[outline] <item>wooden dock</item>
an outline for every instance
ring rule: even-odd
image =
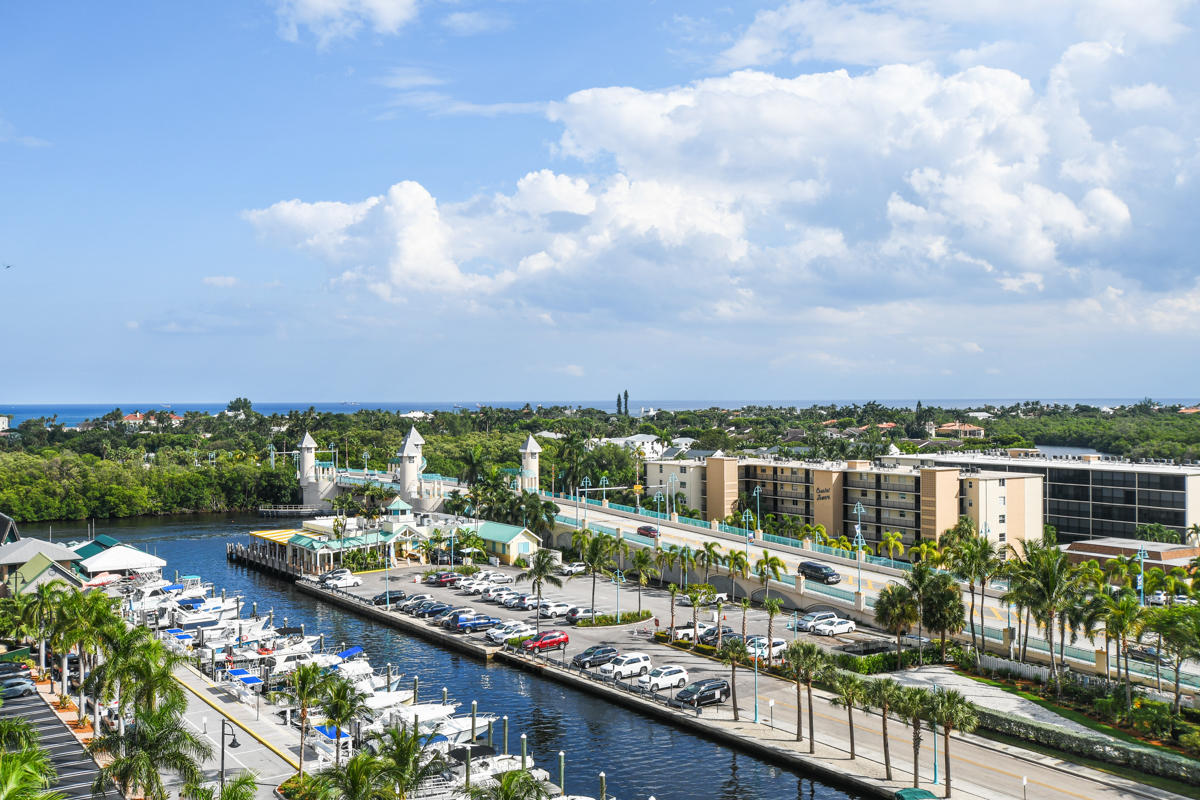
[[[227,560],[234,563],[255,568],[261,571],[295,580],[303,575],[300,569],[283,559],[269,556],[264,553],[240,543],[231,543],[226,543],[226,550]]]

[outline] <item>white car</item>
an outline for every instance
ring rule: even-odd
[[[678,625],[671,632],[671,640],[682,640],[693,641],[713,627],[711,623],[698,622],[697,626],[698,630],[693,630],[692,624]]]
[[[491,582],[496,585],[507,584],[511,585],[514,581],[513,575],[501,573],[496,573],[491,578]]]
[[[787,643],[784,639],[776,637],[772,639],[769,647],[765,636],[752,636],[746,642],[746,646],[752,658],[772,660],[781,657],[787,647]]]
[[[813,630],[815,626],[823,622],[833,619],[837,619],[836,613],[829,611],[811,612],[804,615],[796,621],[795,630],[808,632]],[[788,628],[791,629],[791,622],[788,622]]]
[[[539,611],[540,616],[550,618],[555,618],[566,615],[570,611],[573,606],[564,602],[551,602],[543,604]]]
[[[563,564],[559,569],[560,574],[567,576],[571,576],[585,573],[587,569],[585,564],[582,562],[572,562],[567,564]]]
[[[492,586],[491,582],[481,581],[471,585],[468,589],[468,594],[476,595],[480,595]]]
[[[350,570],[346,568],[340,568],[329,571],[320,576],[318,580],[323,583],[327,583],[332,580],[348,576],[352,574]]]
[[[499,595],[513,591],[508,587],[503,587],[493,584],[487,587],[480,595],[483,600],[495,600]]]
[[[332,588],[347,588],[361,586],[363,581],[360,577],[350,574],[327,579],[323,585]]]
[[[650,691],[659,691],[669,688],[681,688],[688,683],[688,673],[684,668],[678,665],[663,665],[653,669],[649,674],[639,677],[638,682],[643,689]]]
[[[486,634],[488,639],[498,644],[502,644],[512,638],[519,638],[533,634],[535,631],[535,627],[522,622],[514,622],[489,630]]]
[[[652,667],[650,658],[646,653],[634,652],[620,655],[612,661],[600,666],[600,674],[606,677],[620,678],[624,679],[640,675],[646,675],[651,671]]]
[[[823,621],[813,628],[813,633],[817,635],[831,636],[849,633],[856,631],[856,625],[851,619],[836,618],[835,619]]]
[[[510,587],[502,587],[495,591],[492,591],[488,599],[497,604],[503,604],[509,598],[521,594]]]

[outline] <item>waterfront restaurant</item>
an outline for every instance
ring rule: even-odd
[[[288,529],[251,531],[248,546],[252,559],[292,574],[320,574],[343,565],[347,554],[354,552],[378,552],[382,564],[384,559],[402,557],[406,554],[408,544],[420,534],[408,527],[391,530],[356,530],[348,529],[339,537],[331,531],[314,529],[322,520],[306,521],[304,530]]]

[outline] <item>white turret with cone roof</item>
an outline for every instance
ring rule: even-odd
[[[310,433],[306,432],[298,447],[300,455],[299,462],[299,481],[302,487],[315,484],[317,479],[315,461],[315,453],[318,445]]]
[[[425,442],[414,425],[405,437],[397,454],[398,467],[397,472],[398,481],[403,488],[404,499],[415,505],[421,494],[420,481],[424,463],[422,448]]]
[[[520,486],[523,491],[538,491],[540,483],[540,476],[539,455],[542,449],[531,433],[520,449],[521,468]]]

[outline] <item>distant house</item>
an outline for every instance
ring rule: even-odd
[[[595,440],[595,445],[612,444],[623,448],[632,453],[640,452],[643,458],[651,459],[660,457],[666,448],[664,444],[657,436],[650,434],[636,434],[626,437],[607,438]]]
[[[994,418],[991,413],[984,411],[974,411],[965,413],[968,416],[978,420],[988,420]]]
[[[4,431],[8,430],[10,423],[10,417],[7,415],[0,415],[0,431]]]
[[[952,422],[937,426],[934,430],[934,435],[941,437],[946,437],[962,439],[971,438],[984,438],[985,434],[984,428],[967,423],[957,422]]]
[[[127,426],[137,428],[143,425],[150,427],[157,426],[159,422],[157,415],[151,414],[144,414],[139,411],[130,414],[124,415],[123,421]],[[172,412],[168,416],[170,423],[173,427],[178,427],[183,421],[183,417],[177,415]]]
[[[49,580],[43,577],[49,569],[52,574],[75,574],[74,564],[80,560],[78,554],[60,544],[32,538],[23,538],[0,546],[0,580],[9,596],[25,591],[35,579]],[[58,568],[51,570],[51,566]]]
[[[478,524],[477,532],[484,541],[487,555],[496,558],[500,563],[512,565],[518,557],[527,561],[540,548],[540,539],[526,528],[491,521]]]
[[[1183,414],[1193,414],[1200,413],[1200,407],[1187,407],[1179,409],[1178,413]],[[1,424],[0,427],[4,427]]]

